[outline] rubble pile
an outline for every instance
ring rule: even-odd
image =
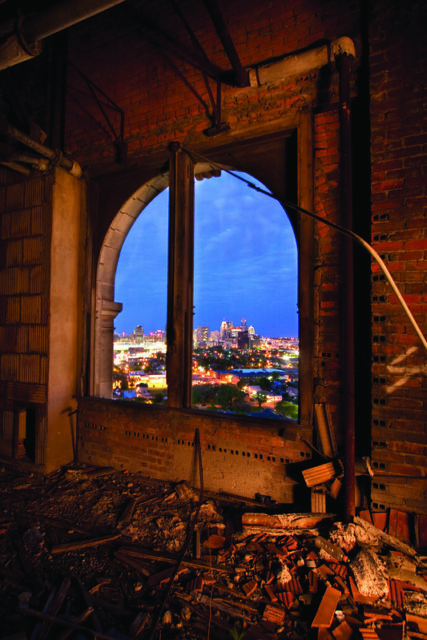
[[[282,513],[279,505],[263,505],[242,498],[198,492],[185,483],[174,484],[152,480],[139,474],[74,464],[47,476],[3,468],[0,473],[0,638],[10,640],[53,640],[69,638],[130,639],[198,639],[291,640],[318,638],[324,640],[375,639],[385,640],[427,638],[427,560],[408,544],[359,516],[348,524],[340,523],[334,515]]]

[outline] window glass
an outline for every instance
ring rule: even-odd
[[[127,236],[122,248],[116,272],[115,289],[115,299],[123,304],[123,309],[115,321],[113,383],[113,397],[128,399],[151,404],[165,404],[167,396],[166,373],[166,332],[167,278],[168,250],[168,205],[169,189],[165,189],[139,215]]]
[[[297,251],[294,232],[284,209],[277,201],[248,187],[245,183],[223,171],[220,177],[196,182],[195,199],[195,234],[193,368],[192,407],[263,417],[298,419],[298,384]],[[238,174],[265,190],[264,186],[246,174]]]

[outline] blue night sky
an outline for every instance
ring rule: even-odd
[[[294,234],[288,218],[281,205],[271,198],[257,192],[230,174],[222,172],[221,177],[195,182],[195,227],[194,326],[209,326],[209,330],[219,330],[222,319],[230,320],[236,327],[244,317],[249,325],[253,325],[257,334],[274,337],[298,335],[297,306],[297,252]],[[131,333],[138,324],[142,325],[145,333],[158,329],[166,329],[168,214],[168,189],[148,205],[135,222],[122,247],[116,274],[115,300],[123,303],[123,310],[115,320],[116,331]],[[266,188],[250,176],[245,176],[254,184]]]

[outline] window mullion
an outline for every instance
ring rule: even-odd
[[[192,345],[193,320],[194,204],[194,165],[189,155],[182,150],[178,143],[171,143],[170,149],[169,177],[170,181],[169,220],[168,298],[167,325],[167,366],[168,406],[182,408],[191,407]]]

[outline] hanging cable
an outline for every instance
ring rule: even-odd
[[[427,341],[395,282],[385,263],[373,247],[360,236],[354,232],[307,210],[295,204],[277,197],[270,192],[263,189],[229,169],[225,169],[220,165],[197,153],[184,148],[182,149],[191,156],[196,157],[225,172],[237,179],[245,183],[248,187],[273,199],[280,203],[283,207],[308,216],[319,222],[331,227],[351,238],[366,249],[374,259],[384,274],[415,331],[427,352]]]

